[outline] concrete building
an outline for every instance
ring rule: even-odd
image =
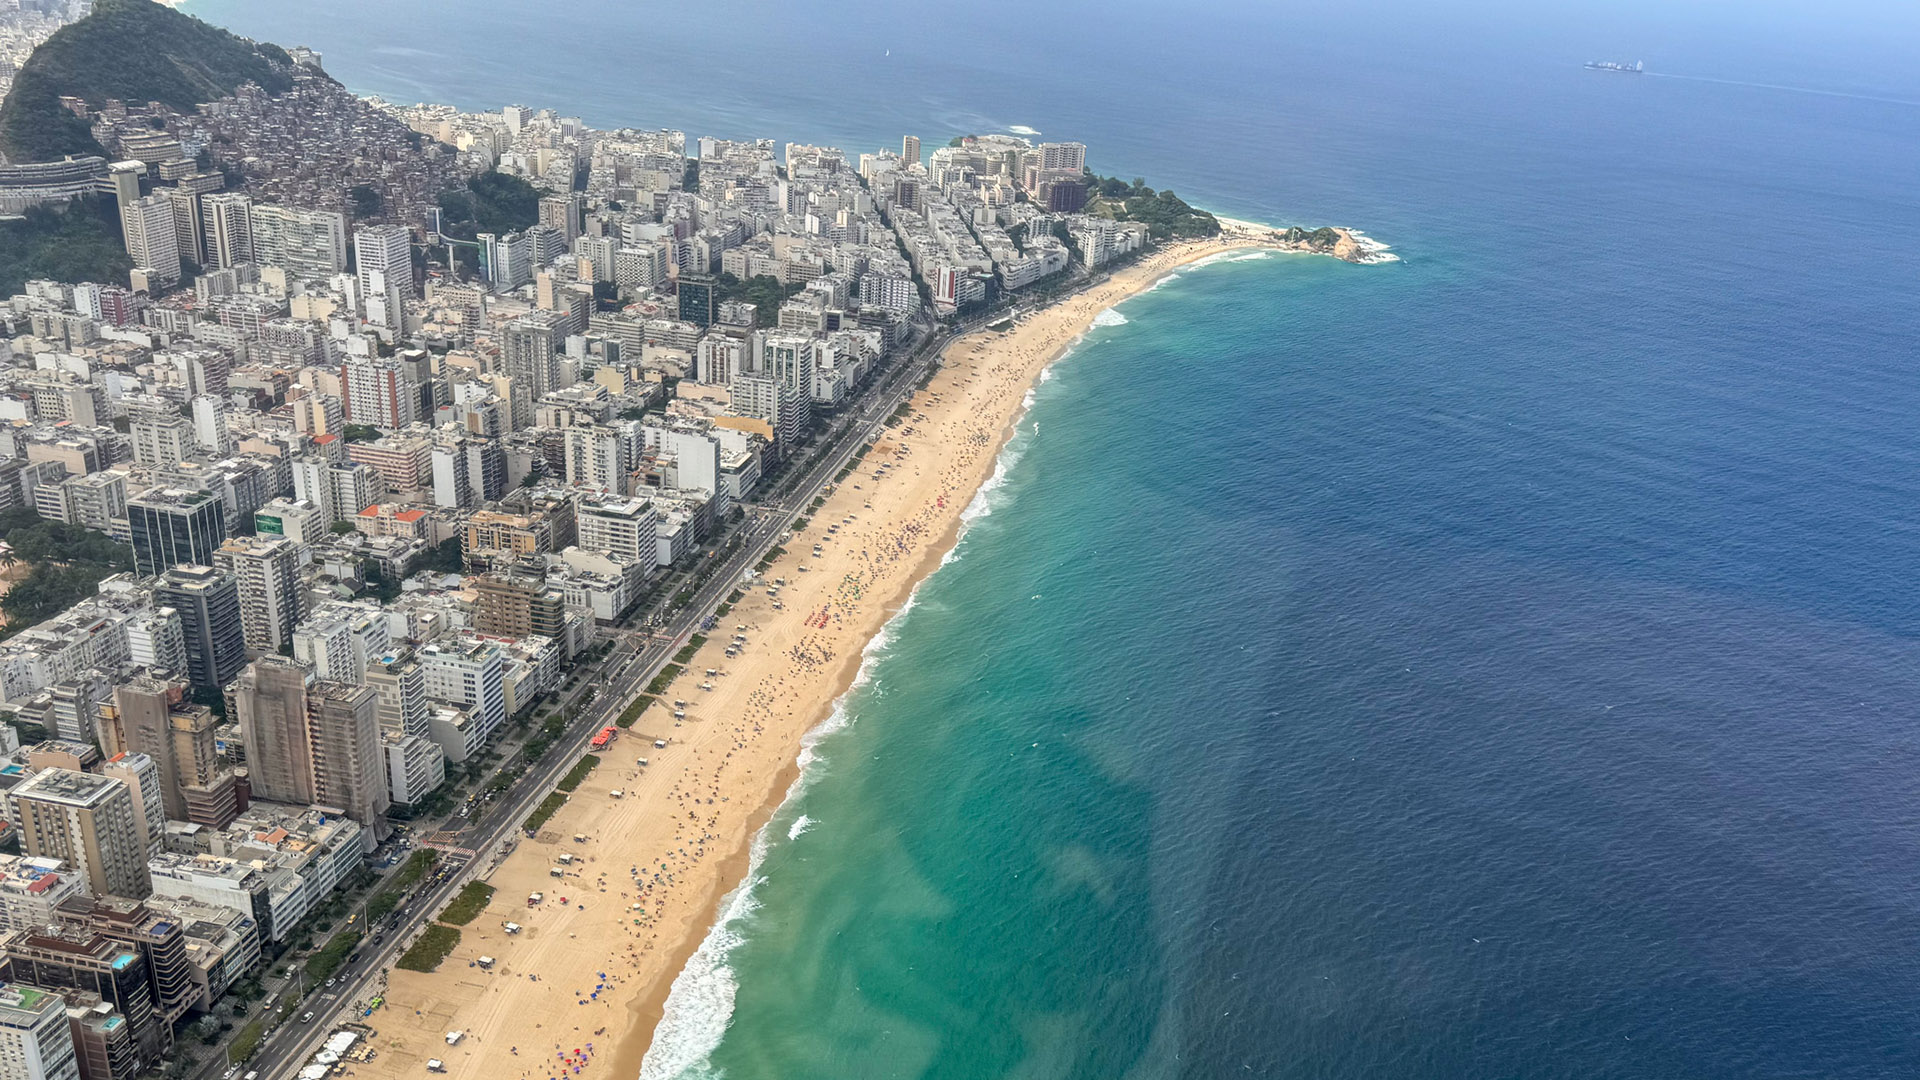
[[[381,748],[377,693],[370,687],[330,682],[316,682],[308,689],[308,736],[311,746],[316,804],[338,809],[365,827],[370,842],[376,841],[388,830],[383,816],[389,805],[385,756]]]
[[[308,717],[307,690],[312,678],[300,663],[277,656],[264,656],[254,661],[243,674],[235,690],[234,698],[246,748],[250,787],[254,798],[303,806],[315,802],[313,752],[307,731]]]
[[[92,895],[142,898],[150,893],[147,840],[139,824],[133,797],[124,783],[109,777],[53,767],[36,773],[7,794],[12,817],[19,827],[23,851],[28,855],[62,860],[73,867]]]
[[[285,537],[230,538],[215,554],[215,566],[233,574],[238,584],[243,639],[248,650],[255,653],[276,652],[292,641],[294,630],[300,620],[303,594],[299,586],[299,572],[302,561],[299,543]]]
[[[61,859],[0,854],[0,935],[52,923],[55,909],[68,899],[85,894],[85,883],[69,871],[65,862]]]
[[[325,281],[345,270],[347,265],[347,239],[344,215],[334,212],[307,210],[274,204],[254,204],[250,210],[250,228],[255,262],[263,267],[281,270],[295,281]]]
[[[495,571],[470,579],[475,596],[473,618],[475,631],[489,637],[518,638],[530,636],[557,637],[561,635],[565,614],[564,600],[557,592],[547,589],[542,576],[503,571]]]
[[[156,194],[141,198],[122,208],[121,217],[126,249],[136,269],[147,271],[147,279],[158,286],[172,285],[181,279],[181,254],[176,233],[174,204],[167,196]]]
[[[576,509],[578,546],[586,550],[607,552],[629,561],[639,561],[648,566],[652,565],[657,548],[656,515],[652,504],[644,498],[601,499],[583,498]]]
[[[81,1080],[81,1071],[68,1021],[66,1003],[59,995],[20,983],[0,984],[0,1080]]]
[[[216,718],[210,709],[189,701],[187,682],[176,677],[140,672],[114,688],[111,723],[107,727],[115,735],[109,751],[136,753],[152,758],[159,772],[159,792],[166,819],[223,828],[238,812],[238,798],[234,774],[219,761],[215,738]]]
[[[216,193],[201,196],[204,243],[208,266],[213,269],[226,269],[241,264],[254,262],[250,220],[252,199],[243,193]]]

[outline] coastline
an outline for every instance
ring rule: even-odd
[[[1276,246],[1234,229],[1217,238],[1164,246],[1099,284],[1028,315],[1010,332],[977,331],[948,344],[933,380],[911,398],[908,419],[886,432],[761,578],[786,580],[777,611],[763,589],[747,595],[721,620],[685,672],[618,742],[535,839],[521,839],[488,878],[498,891],[435,974],[391,971],[384,1007],[369,1017],[376,1060],[355,1064],[356,1077],[416,1076],[430,1056],[442,1059],[450,1077],[542,1080],[550,1073],[541,1055],[594,1043],[580,1074],[630,1079],[641,1069],[691,959],[723,927],[722,906],[744,882],[766,824],[797,789],[805,746],[855,684],[870,646],[951,550],[962,532],[962,513],[991,475],[1039,377],[1107,310],[1182,267],[1214,256]],[[723,656],[735,626],[747,626],[748,647],[736,659]],[[675,722],[669,703],[687,700],[687,720]],[[473,966],[482,954],[497,960],[492,971]],[[525,903],[534,890],[548,895],[537,908]],[[456,1047],[442,1037],[455,1029],[466,1035]],[[510,919],[524,928],[511,936],[501,928]]]

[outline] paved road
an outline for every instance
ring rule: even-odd
[[[621,634],[597,670],[606,688],[539,764],[509,790],[510,805],[490,805],[478,823],[465,825],[451,846],[476,852],[475,858],[454,864],[443,858],[435,875],[389,920],[383,942],[362,944],[359,961],[340,968],[335,986],[310,997],[295,1016],[270,1033],[245,1069],[258,1071],[263,1080],[286,1080],[294,1075],[338,1023],[356,1018],[346,1010],[372,997],[391,964],[437,911],[469,880],[484,879],[521,835],[520,824],[586,750],[589,739],[618,716],[762,557],[865,442],[878,435],[888,417],[908,397],[952,335],[943,329],[925,341],[911,359],[888,368],[855,408],[838,418],[829,439],[811,453],[798,481],[787,486],[787,494],[752,508],[738,535],[744,541],[699,588],[695,596],[661,632],[654,635]],[[216,1058],[202,1074],[215,1075],[225,1066]],[[309,1011],[315,1019],[307,1025],[298,1020]]]

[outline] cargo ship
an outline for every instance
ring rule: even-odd
[[[1595,70],[1636,74],[1644,72],[1644,62],[1636,62],[1630,65],[1618,62],[1594,60],[1586,63],[1585,68]]]

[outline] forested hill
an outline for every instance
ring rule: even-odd
[[[66,154],[109,154],[94,141],[88,123],[60,107],[60,96],[80,97],[95,106],[112,97],[132,103],[159,101],[180,112],[229,95],[244,82],[253,81],[275,95],[291,87],[291,60],[279,46],[253,43],[151,0],[97,0],[91,15],[57,31],[36,49],[16,77],[12,90],[0,108],[0,148],[13,163],[56,160]]]

